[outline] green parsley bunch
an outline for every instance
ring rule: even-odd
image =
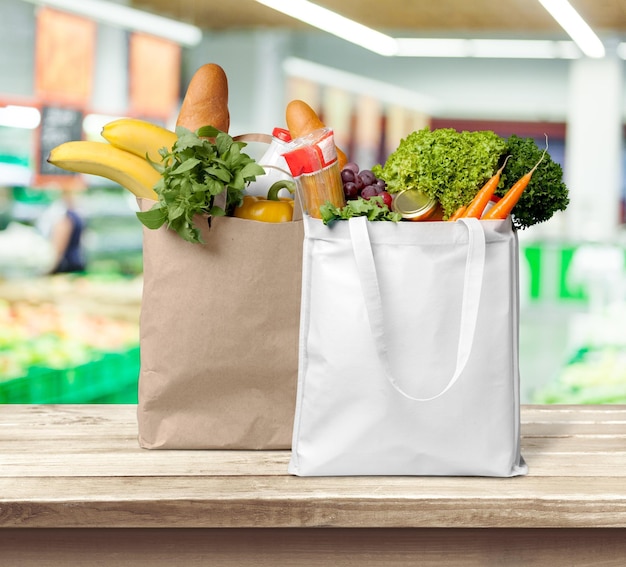
[[[346,220],[353,217],[361,216],[365,216],[371,221],[388,221],[397,222],[403,219],[398,212],[391,211],[380,196],[375,196],[368,199],[360,197],[356,199],[347,201],[346,205],[342,207],[336,207],[328,201],[320,207],[320,212],[323,223],[327,225],[335,220]]]
[[[241,205],[246,185],[266,172],[253,158],[241,151],[247,144],[234,140],[230,135],[210,126],[203,127],[194,132],[180,126],[175,129],[178,137],[171,150],[160,148],[161,163],[150,162],[162,176],[153,188],[158,196],[158,202],[148,211],[137,212],[137,217],[147,228],[156,229],[165,224],[187,241],[195,243],[201,242],[200,233],[194,222],[196,215],[221,216],[231,214],[235,206]],[[217,205],[214,198],[226,191],[225,207]]]

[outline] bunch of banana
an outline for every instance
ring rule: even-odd
[[[104,177],[117,183],[132,192],[135,196],[157,200],[158,196],[153,189],[161,174],[152,166],[146,157],[158,164],[161,160],[158,149],[165,147],[169,150],[177,139],[176,133],[146,121],[130,118],[121,118],[103,126],[102,135],[107,142],[83,141],[72,141],[61,144],[52,149],[48,158],[48,162],[65,170]]]

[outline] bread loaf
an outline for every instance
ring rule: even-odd
[[[228,105],[228,84],[226,75],[223,69],[217,64],[209,63],[200,67],[192,77],[183,100],[176,125],[194,131],[203,126],[212,126],[224,132],[229,132],[230,120]]]
[[[325,124],[321,120],[316,113],[308,104],[301,100],[296,99],[289,102],[286,108],[286,123],[291,135],[294,139],[299,137],[308,135],[316,129],[325,128]],[[339,165],[341,169],[348,162],[347,157],[341,149],[336,147]]]

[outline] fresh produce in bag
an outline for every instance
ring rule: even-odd
[[[508,210],[515,228],[523,229],[551,218],[556,212],[565,210],[569,202],[568,190],[563,180],[563,169],[531,138],[520,138],[514,135],[506,139],[491,131],[459,132],[451,128],[433,129],[425,128],[408,135],[389,156],[385,163],[372,166],[372,172],[386,183],[387,190],[394,198],[406,191],[418,191],[428,198],[438,201],[443,211],[443,219],[454,220],[463,216],[487,219],[487,202],[500,199],[515,185],[520,189],[519,180],[524,184],[523,191],[518,191],[512,208]],[[484,200],[481,216],[477,216],[478,203],[470,204],[485,185],[485,196],[489,191],[490,197]],[[506,208],[503,203],[499,208],[501,212]]]
[[[141,364],[138,393],[138,436],[140,447],[151,449],[284,449],[290,448],[296,382],[303,229],[302,222],[293,222],[294,200],[278,198],[279,189],[295,190],[293,181],[283,180],[260,197],[247,194],[248,185],[265,173],[263,167],[243,151],[246,142],[229,135],[228,88],[224,71],[215,64],[200,67],[190,82],[174,132],[141,120],[126,118],[104,126],[105,143],[99,143],[97,152],[89,153],[90,147],[80,140],[60,147],[49,160],[82,172],[94,172],[113,179],[139,197],[139,218],[143,224],[143,290],[140,321]]]
[[[279,193],[282,189],[286,189],[290,192],[294,192],[294,183],[291,181],[277,181],[270,187],[266,197],[254,195],[244,195],[242,204],[236,207],[234,211],[234,216],[239,218],[267,222],[288,222],[293,220],[294,214],[294,199],[289,197],[279,197]]]

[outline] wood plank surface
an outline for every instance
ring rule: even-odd
[[[299,528],[303,527],[368,528],[626,528],[626,406],[524,406],[522,410],[522,453],[531,469],[527,477],[507,479],[428,477],[297,478],[286,473],[289,451],[151,451],[140,449],[137,442],[136,405],[0,406],[0,528],[118,528],[122,527],[143,528]]]
[[[234,527],[540,527],[626,527],[626,500],[623,480],[602,478],[582,481],[574,478],[562,478],[549,483],[546,479],[528,478],[524,480],[378,478],[348,479],[268,477],[138,477],[126,478],[60,477],[42,481],[38,479],[1,479],[0,493],[5,494],[0,501],[0,527],[202,527],[211,528]]]
[[[3,567],[67,567],[71,565],[84,566],[183,567],[362,567],[369,565],[380,567],[487,567],[543,567],[550,565],[557,567],[622,567],[626,556],[626,539],[620,530],[576,530],[444,529],[351,529],[341,530],[320,528],[315,530],[287,529],[220,529],[216,530],[142,529],[124,530],[64,529],[0,530],[1,563]]]

